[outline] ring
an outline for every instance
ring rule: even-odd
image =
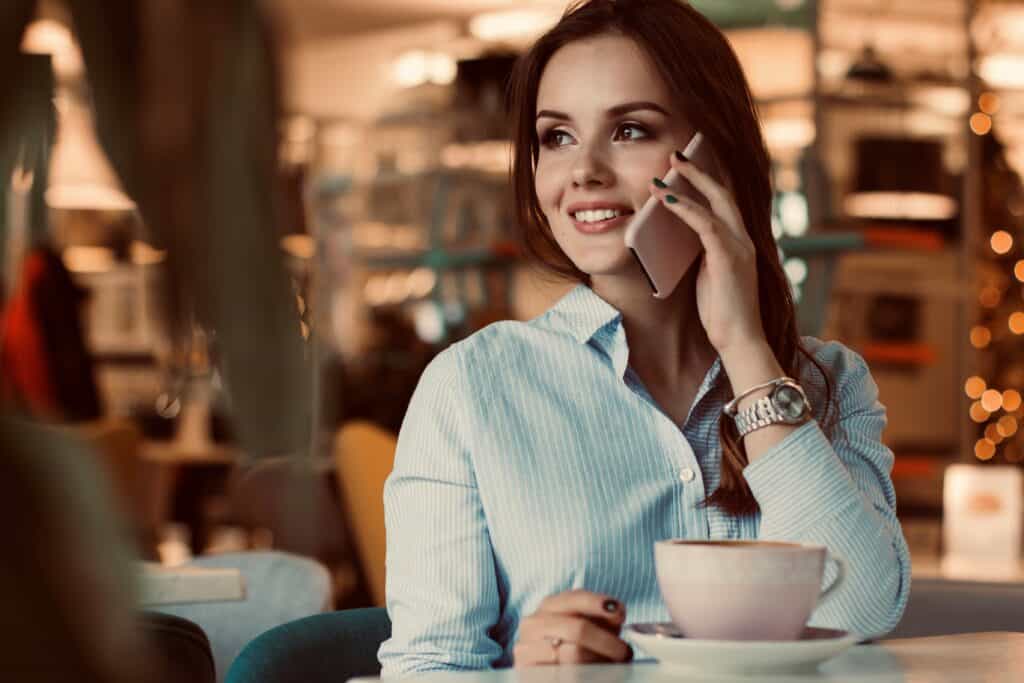
[[[559,637],[544,637],[550,643],[552,650],[552,663],[558,664],[559,660],[559,648],[564,641]]]

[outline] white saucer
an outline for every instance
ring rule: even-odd
[[[670,622],[633,624],[625,627],[625,634],[638,646],[665,665],[698,673],[741,674],[793,673],[813,671],[823,662],[843,652],[858,641],[858,636],[845,631],[807,627],[799,640],[790,641],[736,641],[688,639]]]

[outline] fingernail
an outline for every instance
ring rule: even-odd
[[[614,600],[610,599],[603,602],[603,607],[606,612],[613,613],[619,610],[619,603]]]
[[[668,203],[673,204],[679,202],[678,198],[671,194],[667,194],[664,199]]]
[[[668,186],[660,179],[656,177],[654,178],[653,179],[653,184],[657,187],[663,189],[667,188]]]
[[[676,150],[674,154],[677,159],[682,162],[687,162],[688,160],[686,156],[680,151]]]

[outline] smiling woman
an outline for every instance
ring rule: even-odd
[[[521,58],[510,84],[515,146],[513,177],[519,222],[528,246],[549,270],[579,283],[565,298],[532,322],[497,322],[441,353],[424,372],[402,425],[394,466],[385,489],[387,536],[387,603],[394,631],[378,652],[385,677],[431,670],[629,661],[633,651],[620,634],[625,623],[668,620],[655,572],[654,543],[672,538],[787,540],[824,547],[846,562],[830,561],[824,579],[831,598],[818,606],[809,623],[874,636],[893,628],[903,609],[909,585],[909,563],[890,481],[892,454],[880,441],[886,414],[863,359],[841,345],[797,335],[790,291],[771,232],[768,158],[744,74],[724,35],[690,5],[678,0],[591,0],[573,8]],[[624,242],[630,220],[652,197],[692,240],[694,252],[677,255],[694,263],[671,295],[656,299]],[[706,138],[694,156],[682,154],[697,130]],[[680,180],[660,182],[670,168]]]

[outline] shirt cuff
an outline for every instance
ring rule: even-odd
[[[744,469],[743,474],[762,512],[762,529],[770,529],[772,537],[781,539],[790,538],[796,539],[810,527],[859,504],[859,493],[850,475],[816,421],[812,420],[798,428]]]

